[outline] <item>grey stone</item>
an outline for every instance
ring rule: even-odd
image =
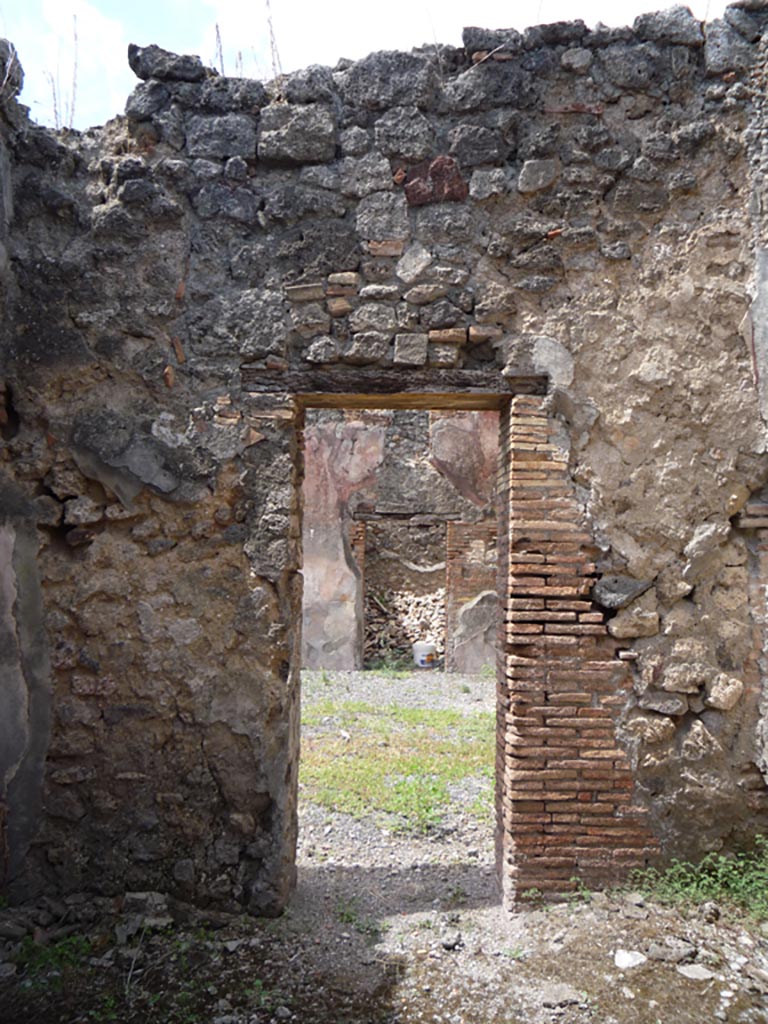
[[[633,27],[638,38],[666,44],[679,44],[696,47],[704,45],[704,37],[701,24],[693,15],[688,7],[675,6],[657,13],[643,14],[636,18]]]
[[[652,586],[653,581],[640,581],[628,576],[616,575],[604,575],[592,589],[592,598],[603,607],[610,609],[618,609],[623,608],[646,591]]]
[[[430,58],[420,55],[385,51],[372,54],[355,64],[348,70],[336,76],[338,87],[344,101],[351,106],[376,111],[398,106],[412,105],[422,109],[429,107],[434,100],[438,89],[439,81],[436,63]]]
[[[692,960],[696,955],[698,951],[696,946],[685,940],[667,936],[663,942],[652,941],[647,951],[648,959],[677,964],[687,960]]]
[[[433,254],[420,242],[414,241],[405,251],[396,266],[395,271],[398,277],[407,284],[415,282],[429,267],[433,262]]]
[[[306,68],[302,69],[283,78],[281,89],[283,97],[291,103],[302,104],[319,102],[326,103],[332,101],[335,91],[333,76],[329,67],[318,65],[311,65]]]
[[[451,302],[447,299],[441,299],[427,305],[423,305],[419,312],[419,321],[422,326],[430,330],[449,328],[454,326],[463,319],[461,311]]]
[[[522,193],[529,193],[539,191],[548,187],[556,181],[559,173],[559,162],[554,159],[536,159],[526,161],[521,169],[517,184],[518,190]]]
[[[577,47],[566,50],[561,57],[561,65],[564,69],[572,71],[578,74],[584,74],[589,68],[593,59],[593,55],[591,50],[580,47]]]
[[[491,170],[474,170],[470,182],[469,191],[473,199],[480,201],[504,194],[507,190],[508,186],[506,175],[503,169],[495,168]]]
[[[290,224],[310,216],[328,216],[341,217],[345,212],[346,206],[340,198],[327,190],[307,187],[300,185],[287,184],[278,186],[266,192],[263,201],[264,205],[263,214],[267,221]]]
[[[469,111],[491,109],[498,107],[505,109],[525,107],[532,101],[535,94],[534,79],[523,71],[517,62],[496,62],[491,60],[476,66],[448,81],[443,88],[443,101],[449,111]]]
[[[208,158],[225,158],[235,156],[254,158],[256,151],[256,130],[254,120],[248,115],[232,113],[219,116],[209,115],[197,115],[190,117],[187,123],[186,142],[187,150],[190,156]]]
[[[224,170],[224,177],[231,181],[241,183],[247,180],[248,176],[248,165],[242,156],[234,156],[229,159],[226,164]]]
[[[154,438],[141,432],[140,428],[122,414],[108,410],[83,412],[76,420],[72,434],[72,442],[80,469],[86,474],[105,483],[118,494],[124,504],[130,504],[140,485],[147,485],[158,492],[167,494],[179,487],[180,479],[174,464],[176,457],[173,452]],[[123,474],[128,474],[129,481],[121,480]],[[117,476],[109,470],[118,470]]]
[[[685,714],[688,710],[688,702],[685,698],[674,694],[654,691],[650,690],[640,696],[638,700],[639,706],[647,710],[653,710],[665,715],[677,716]]]
[[[338,342],[332,337],[327,335],[314,339],[305,351],[303,357],[306,362],[313,364],[333,363],[337,360],[339,353],[339,349]]]
[[[699,981],[710,981],[715,978],[715,974],[707,968],[699,964],[677,964],[676,971],[683,976],[690,980]]]
[[[396,325],[396,318],[394,309],[380,303],[364,303],[352,312],[349,319],[350,328],[353,332],[370,331],[386,332],[390,331],[394,332]]]
[[[139,122],[148,120],[155,114],[166,107],[170,102],[170,92],[163,83],[156,81],[140,82],[129,96],[125,108],[125,114],[131,120]]]
[[[634,968],[642,965],[647,962],[647,957],[642,953],[638,951],[618,949],[614,956],[614,964],[620,970],[625,970]]]
[[[336,150],[336,123],[330,108],[319,105],[295,106],[284,104],[272,104],[262,110],[258,134],[258,156],[262,161],[283,164],[321,163],[333,160]]]
[[[719,75],[729,71],[744,71],[750,68],[754,59],[754,49],[745,39],[724,20],[717,19],[705,25],[705,43],[704,54],[706,71],[710,75]]]
[[[728,25],[745,38],[748,42],[753,43],[759,40],[766,25],[767,12],[763,9],[761,12],[742,9],[734,5],[725,7],[724,18]]]
[[[376,145],[385,155],[400,157],[409,160],[418,161],[433,155],[435,148],[435,133],[431,124],[418,108],[413,106],[392,108],[374,123]]]
[[[355,335],[343,345],[340,357],[342,362],[353,365],[367,365],[380,362],[388,356],[390,349],[392,335],[390,333],[362,332]]]
[[[129,43],[128,52],[128,59],[130,67],[138,77],[144,80],[155,79],[178,82],[198,82],[206,76],[206,70],[198,56],[178,55],[154,45],[143,47]]]
[[[618,242],[606,243],[601,244],[600,249],[601,254],[604,258],[612,260],[627,260],[632,258],[632,252],[629,244],[623,241],[616,241]]]
[[[451,130],[449,134],[450,147],[449,152],[463,167],[470,167],[488,163],[494,163],[503,159],[505,154],[505,147],[501,135],[497,130],[471,124],[462,124]]]
[[[101,521],[104,517],[104,507],[84,496],[66,501],[64,507],[64,522],[69,525],[91,524]]]
[[[405,334],[397,334],[395,338],[394,359],[395,365],[406,366],[424,366],[427,360],[428,344],[428,335],[423,333],[407,333]]]
[[[31,929],[29,925],[16,920],[16,921],[8,919],[0,921],[0,939],[21,940],[29,933]]]
[[[523,36],[516,29],[501,29],[495,30],[473,27],[464,27],[462,34],[463,44],[468,53],[496,50],[500,48],[506,52],[513,53],[522,50]]]
[[[210,113],[221,114],[236,112],[255,114],[268,103],[268,96],[262,83],[252,79],[232,78],[218,75],[197,83],[184,83],[173,88],[173,101],[184,109],[191,109],[199,113]]]
[[[202,189],[192,201],[200,217],[204,219],[209,219],[221,217],[248,224],[258,223],[260,200],[255,194],[245,187],[233,188],[223,184],[209,184]]]
[[[461,948],[464,944],[464,942],[460,931],[453,929],[444,932],[441,938],[441,944],[443,948],[448,951],[452,951]]]
[[[647,90],[660,80],[660,56],[658,48],[652,43],[646,43],[631,47],[620,45],[609,46],[599,54],[608,79],[615,85],[629,90],[640,91]]]
[[[358,206],[356,222],[358,232],[362,238],[369,240],[404,240],[409,236],[410,230],[406,200],[402,193],[377,192],[363,198]]]
[[[379,154],[371,153],[358,158],[348,157],[342,160],[339,167],[340,181],[340,190],[343,195],[361,198],[374,192],[387,190],[393,188],[392,174],[389,162]]]
[[[370,147],[370,139],[369,134],[365,129],[358,126],[353,126],[341,132],[340,139],[340,143],[342,155],[347,156],[355,156],[360,155],[368,151]]]
[[[536,49],[542,47],[553,47],[561,45],[571,45],[579,42],[587,35],[587,27],[584,21],[578,19],[571,21],[560,21],[528,27],[524,34],[524,42],[526,49]]]
[[[582,1002],[582,994],[577,990],[568,984],[560,982],[547,982],[540,989],[538,995],[541,1002],[544,1007],[549,1008],[561,1007],[571,1005],[576,1005]]]

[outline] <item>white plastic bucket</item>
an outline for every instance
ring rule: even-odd
[[[436,660],[436,644],[424,641],[417,641],[412,645],[414,662],[417,667],[422,668],[432,668]]]

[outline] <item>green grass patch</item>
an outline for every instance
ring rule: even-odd
[[[729,855],[718,853],[709,853],[697,864],[675,860],[665,869],[650,868],[632,872],[631,885],[648,897],[662,903],[677,905],[694,905],[713,900],[737,908],[758,919],[768,918],[768,838],[759,836],[754,851]]]
[[[376,706],[357,701],[335,702],[324,699],[304,709],[301,778],[303,798],[333,810],[359,817],[373,815],[391,829],[424,832],[440,824],[451,801],[450,786],[470,777],[489,779],[493,773],[495,722],[494,713]],[[480,817],[487,817],[492,801],[492,788],[489,784],[487,798],[476,798],[467,810]]]

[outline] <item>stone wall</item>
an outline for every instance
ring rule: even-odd
[[[539,459],[519,436],[502,465],[505,488],[521,473],[541,490],[563,491],[586,560],[561,586],[578,588],[595,641],[521,642],[518,635],[549,636],[548,618],[505,634],[500,667],[499,764],[500,862],[507,884],[567,886],[574,866],[589,885],[615,876],[627,848],[633,860],[738,846],[765,825],[763,526],[750,512],[768,478],[764,411],[766,229],[759,200],[764,163],[765,5],[743,0],[705,27],[683,9],[639,17],[633,29],[587,29],[579,22],[504,32],[467,29],[463,48],[436,47],[304,71],[268,85],[217,76],[196,59],[133,46],[128,57],[140,80],[123,117],[83,134],[50,132],[30,124],[8,88],[2,98],[0,184],[12,193],[0,371],[8,414],[0,457],[4,559],[2,657],[12,684],[2,695],[13,715],[33,689],[39,699],[21,745],[3,753],[3,825],[13,867],[6,886],[14,899],[34,890],[164,888],[190,898],[277,912],[293,885],[299,682],[301,433],[306,405],[503,408],[513,395],[548,390],[536,411],[558,453]],[[502,556],[502,599],[532,601],[562,583],[542,569],[523,582],[505,575],[517,541],[531,541],[513,511]],[[536,775],[552,797],[520,808],[519,746],[578,786],[552,788],[553,776]],[[536,675],[539,722],[520,723],[520,667]],[[565,693],[589,724],[556,724],[559,688],[575,677],[591,684]],[[611,801],[581,760],[584,749],[609,751]],[[578,766],[552,768],[558,728],[567,728]],[[583,852],[610,846],[609,863]]]

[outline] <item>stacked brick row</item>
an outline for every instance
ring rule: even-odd
[[[603,614],[589,598],[596,571],[592,561],[593,543],[574,495],[563,450],[553,442],[553,429],[539,398],[519,396],[502,420],[503,508],[509,508],[509,521],[502,524],[500,562],[505,600],[498,709],[497,768],[500,872],[507,902],[533,889],[546,893],[563,893],[581,883],[598,886],[626,877],[627,869],[645,864],[656,845],[645,824],[645,809],[633,805],[633,780],[628,757],[615,741],[615,722],[625,706],[631,686],[630,670],[606,629]]]

